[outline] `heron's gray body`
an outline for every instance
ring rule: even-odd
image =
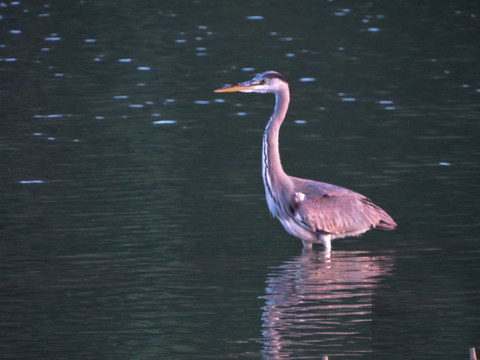
[[[262,163],[262,175],[265,187],[267,204],[272,215],[279,220],[287,232],[302,240],[304,247],[311,248],[313,243],[322,243],[328,252],[331,248],[331,240],[351,236],[357,236],[371,229],[391,230],[396,227],[395,221],[383,210],[366,197],[351,190],[335,185],[289,176],[284,172],[280,159],[278,139],[280,127],[285,117],[289,103],[289,89],[285,78],[277,72],[269,71],[258,75],[252,80],[247,82],[217,90],[219,92],[241,91],[246,92],[271,92],[275,94],[276,100],[274,111],[265,129],[263,140]]]
[[[333,239],[359,235],[373,228],[388,230],[395,228],[389,215],[363,195],[344,188],[326,183],[318,182],[296,178],[292,178],[294,191],[291,208],[291,214],[278,218],[289,233],[301,239],[307,248],[313,243],[320,242],[329,249],[328,241]]]

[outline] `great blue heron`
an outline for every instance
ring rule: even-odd
[[[357,236],[373,228],[384,230],[392,230],[398,225],[383,209],[372,203],[370,199],[354,191],[335,185],[290,176],[285,173],[280,160],[278,140],[280,127],[285,117],[290,99],[289,86],[284,76],[274,71],[268,71],[257,75],[251,80],[234,85],[227,85],[215,92],[238,92],[274,93],[276,100],[274,111],[266,126],[263,138],[262,163],[262,173],[266,195],[266,199],[270,212],[280,221],[287,232],[302,240],[304,248],[311,249],[313,243],[321,243],[328,253],[331,249],[331,240],[351,236]]]

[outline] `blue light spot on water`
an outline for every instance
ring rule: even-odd
[[[195,100],[195,104],[205,105],[210,103],[209,101],[203,100],[197,100],[196,102]]]
[[[152,69],[149,67],[144,66],[142,67],[137,67],[137,70],[142,71],[149,71]]]
[[[352,102],[356,101],[356,99],[351,97],[346,97],[348,98],[342,98],[342,101],[347,102]]]
[[[130,58],[122,58],[117,60],[119,61],[117,62],[125,63],[129,63],[133,60]]]
[[[154,121],[153,124],[158,125],[175,124],[176,122],[176,120],[157,120],[159,121]]]
[[[306,77],[304,78],[300,78],[300,82],[312,82],[316,81],[316,79],[312,77]]]
[[[10,33],[13,34],[17,35],[18,34],[22,33],[22,31],[20,30],[10,30]]]
[[[265,18],[262,16],[258,16],[258,15],[256,16],[248,16],[246,17],[248,21],[249,20],[262,20]]]
[[[22,180],[18,182],[21,184],[40,184],[45,182],[42,180]]]
[[[381,30],[379,28],[371,27],[373,28],[368,28],[368,31],[371,32],[378,32]]]
[[[49,36],[51,37],[47,37],[43,40],[48,41],[60,41],[61,39],[61,37],[55,36]]]

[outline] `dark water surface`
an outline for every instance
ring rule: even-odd
[[[344,1],[263,2],[259,1],[39,1],[0,2],[0,130],[2,201],[0,224],[0,354],[3,359],[322,359],[468,359],[468,347],[480,347],[480,105],[480,4],[474,1],[419,2],[415,1],[366,2]],[[389,212],[400,225],[395,232],[369,232],[360,238],[334,240],[330,259],[320,251],[302,253],[301,242],[288,235],[267,213],[260,173],[261,137],[275,100],[269,95],[212,93],[223,84],[247,80],[256,73],[270,69],[282,72],[291,81],[292,103],[281,133],[281,156],[288,174],[339,184],[365,194]]]

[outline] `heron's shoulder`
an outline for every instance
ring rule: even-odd
[[[293,177],[291,178],[293,185],[294,192],[303,194],[302,199],[306,198],[317,197],[325,197],[338,196],[345,195],[350,193],[354,194],[354,192],[343,187],[327,183]]]

